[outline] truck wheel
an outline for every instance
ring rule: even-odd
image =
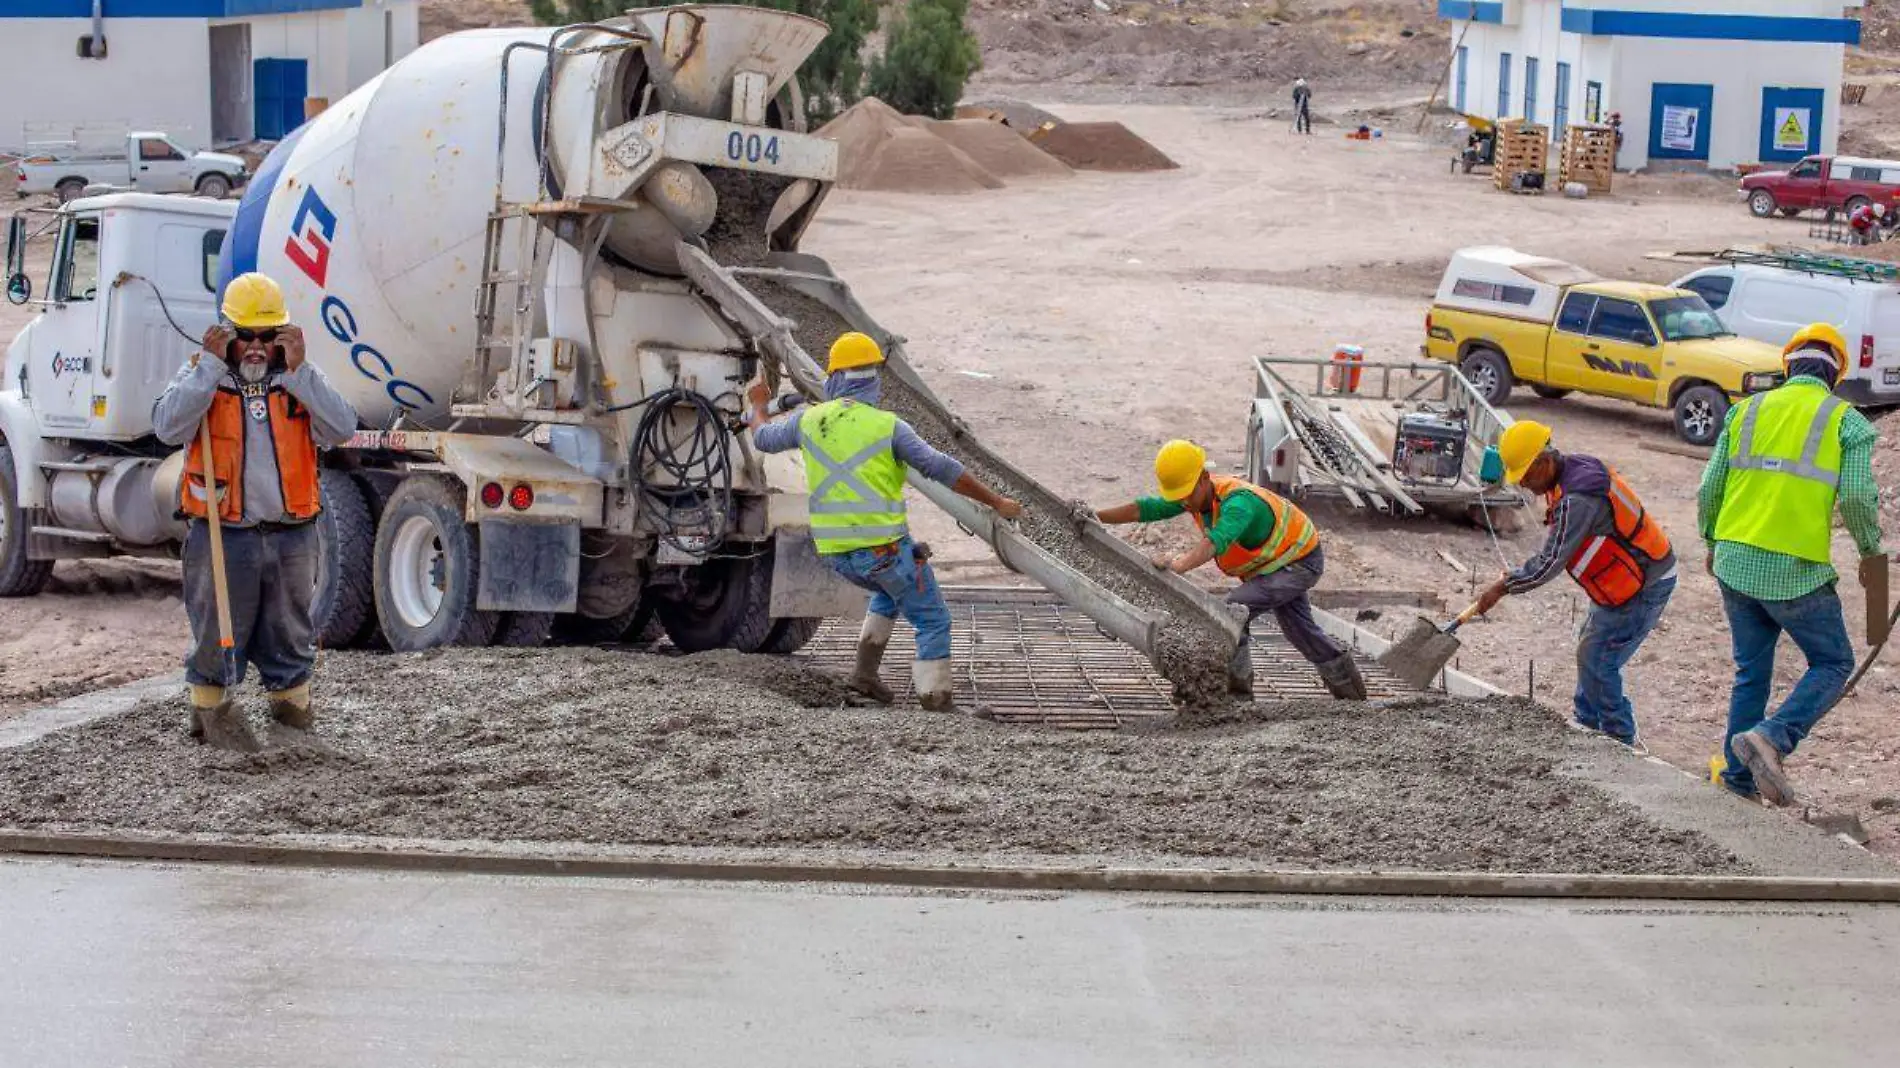
[[[320,475],[322,509],[315,523],[319,550],[315,593],[310,610],[319,645],[324,648],[350,648],[364,641],[375,627],[375,525],[368,502],[356,481],[346,472],[327,468]]]
[[[768,551],[759,556],[711,560],[688,571],[685,588],[655,606],[658,617],[672,643],[684,652],[693,653],[724,647],[747,653],[758,652],[766,643],[776,622],[769,615],[773,555]]]
[[[1538,397],[1549,400],[1559,400],[1570,394],[1573,390],[1562,388],[1557,388],[1539,384],[1530,386],[1533,393]]]
[[[229,178],[221,174],[213,173],[205,175],[199,179],[196,188],[198,195],[212,199],[223,200],[230,194],[232,186]]]
[[[1690,445],[1711,445],[1720,434],[1729,404],[1728,398],[1721,390],[1709,385],[1696,385],[1683,390],[1678,396],[1674,406],[1674,421],[1679,437]]]
[[[771,655],[788,655],[798,651],[808,644],[826,621],[820,618],[784,618],[777,621],[760,652]]]
[[[86,184],[83,179],[75,178],[67,178],[55,184],[55,192],[58,202],[64,204],[83,196]]]
[[[547,644],[553,629],[556,617],[556,613],[505,612],[500,614],[492,644],[501,647],[535,648]]]
[[[24,511],[20,507],[12,452],[7,446],[0,446],[0,597],[19,597],[36,595],[42,590],[52,572],[53,560],[30,560],[26,553],[29,530]]]
[[[1750,194],[1748,204],[1751,214],[1758,218],[1767,218],[1773,215],[1778,209],[1776,198],[1771,192],[1765,189],[1757,189]]]
[[[1484,400],[1492,406],[1500,406],[1507,400],[1515,382],[1509,363],[1501,353],[1491,349],[1480,348],[1472,351],[1461,363],[1460,370]]]
[[[499,621],[497,613],[478,611],[475,606],[479,577],[479,547],[476,529],[465,522],[463,489],[431,476],[413,476],[405,480],[388,499],[376,537],[375,564],[375,598],[383,634],[394,652],[411,652],[444,645],[483,646],[491,642]]]

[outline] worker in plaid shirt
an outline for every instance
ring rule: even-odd
[[[1710,547],[1710,568],[1721,586],[1737,667],[1725,740],[1722,784],[1737,794],[1788,806],[1795,796],[1781,765],[1843,693],[1856,664],[1830,558],[1833,513],[1837,510],[1861,553],[1863,583],[1871,568],[1885,565],[1871,459],[1877,432],[1864,416],[1833,394],[1848,353],[1840,332],[1825,323],[1798,331],[1784,353],[1788,380],[1777,389],[1750,397],[1731,409],[1703,476],[1698,497],[1700,531]],[[1773,716],[1766,716],[1777,643],[1785,631],[1807,658],[1807,672]]]

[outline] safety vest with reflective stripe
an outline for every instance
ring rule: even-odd
[[[287,390],[273,386],[266,395],[265,402],[286,516],[297,522],[315,517],[321,509],[320,468],[309,413]],[[246,460],[246,399],[228,387],[220,386],[207,413],[212,447],[212,464],[220,490],[220,521],[241,523],[244,510],[243,489]],[[180,510],[185,516],[206,518],[205,466],[200,436],[193,435],[180,488]]]
[[[1829,561],[1831,525],[1842,461],[1839,431],[1848,406],[1819,383],[1794,382],[1747,399],[1731,424],[1725,492],[1715,534],[1716,540],[1740,543],[1810,561]]]
[[[1211,476],[1215,496],[1209,516],[1194,512],[1192,517],[1204,534],[1211,527],[1218,524],[1223,502],[1236,494],[1250,494],[1264,502],[1272,512],[1275,527],[1264,543],[1253,547],[1244,546],[1237,540],[1216,558],[1217,565],[1223,573],[1242,579],[1275,572],[1311,553],[1319,544],[1317,529],[1302,510],[1285,498],[1240,479],[1227,476]]]
[[[1641,593],[1646,583],[1648,566],[1665,558],[1671,551],[1671,544],[1662,529],[1647,513],[1643,503],[1615,469],[1605,465],[1611,483],[1607,495],[1612,511],[1612,533],[1586,538],[1573,553],[1565,569],[1595,604],[1615,608],[1628,603]],[[1547,520],[1556,514],[1556,507],[1565,494],[1560,485],[1547,494]]]
[[[817,404],[800,414],[798,426],[808,482],[810,523],[817,553],[831,555],[892,543],[908,533],[903,495],[906,467],[892,452],[896,415],[846,398]]]

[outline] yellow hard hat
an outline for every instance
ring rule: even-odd
[[[1181,501],[1193,492],[1206,468],[1206,451],[1190,441],[1176,439],[1168,442],[1159,450],[1155,462],[1155,470],[1161,496],[1168,501]]]
[[[827,374],[847,370],[884,363],[884,356],[879,346],[871,337],[859,332],[847,332],[838,337],[829,350]]]
[[[1538,457],[1550,443],[1553,433],[1548,426],[1532,421],[1518,421],[1503,431],[1498,443],[1499,456],[1505,467],[1504,482],[1513,485],[1518,484]]]
[[[232,325],[247,329],[266,329],[285,326],[289,323],[283,292],[277,282],[262,274],[253,272],[239,275],[228,284],[223,295],[222,314]]]
[[[1784,364],[1799,351],[1810,348],[1817,343],[1830,348],[1836,371],[1840,370],[1847,355],[1847,346],[1845,338],[1833,325],[1823,322],[1816,322],[1800,328],[1786,345],[1783,352]]]

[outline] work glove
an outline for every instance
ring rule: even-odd
[[[1070,502],[1068,516],[1071,526],[1079,532],[1096,520],[1095,510],[1086,502],[1078,499]]]

